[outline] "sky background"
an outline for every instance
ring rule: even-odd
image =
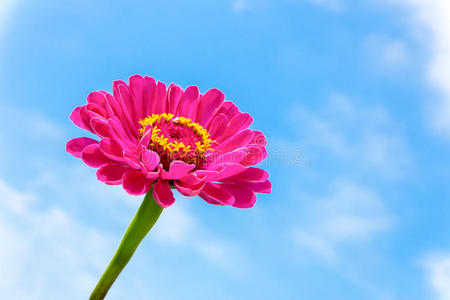
[[[182,86],[198,85],[203,92],[215,86],[256,120],[251,128],[263,131],[269,140],[269,158],[260,166],[269,170],[273,188],[272,195],[259,195],[255,207],[247,210],[209,205],[199,198],[177,197],[177,202],[165,212],[110,291],[108,299],[336,299],[411,299],[450,300],[450,21],[450,2],[443,0],[321,0],[117,1],[50,1],[0,0],[0,279],[0,299],[87,299],[115,250],[143,197],[130,197],[119,187],[106,186],[96,180],[95,171],[65,152],[65,141],[85,134],[68,120],[73,107],[84,104],[90,90],[111,90],[113,79],[127,80],[133,74],[149,75],[167,83],[174,82]]]

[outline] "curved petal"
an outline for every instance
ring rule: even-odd
[[[232,194],[220,187],[220,185],[215,183],[207,183],[203,188],[199,195],[199,196],[207,202],[211,204],[220,205],[233,205],[235,201],[234,197]]]
[[[122,183],[122,178],[125,173],[132,170],[129,167],[115,164],[107,164],[107,165],[100,167],[97,172],[97,176],[98,180],[110,185],[117,185]]]
[[[159,165],[160,159],[159,155],[155,152],[151,150],[144,148],[142,152],[141,153],[141,161],[142,165],[146,168],[147,171],[152,172],[156,169],[157,166]]]
[[[170,113],[175,114],[178,108],[178,105],[180,100],[183,93],[183,92],[182,88],[177,85],[173,83],[169,85],[167,99],[168,103],[167,112]]]
[[[210,121],[219,107],[223,102],[226,96],[219,90],[214,88],[207,91],[200,99],[196,116],[196,121],[204,127],[207,127]]]
[[[176,160],[171,162],[168,172],[164,170],[161,170],[161,175],[163,179],[172,180],[176,180],[181,178],[188,174],[188,173],[196,167],[194,164],[188,164],[184,162],[179,160]]]
[[[138,171],[129,171],[124,174],[122,180],[122,185],[126,192],[131,195],[141,195],[146,193],[150,190],[152,183],[153,182],[146,177],[140,172]]]
[[[241,172],[237,174],[221,180],[223,182],[233,183],[234,182],[241,182],[252,183],[263,182],[267,180],[269,176],[268,172],[262,169],[252,167],[248,167],[248,168]]]
[[[82,159],[88,166],[96,168],[100,167],[109,163],[111,163],[111,160],[105,156],[99,148],[99,144],[92,144],[88,146],[82,151],[81,157]]]
[[[87,146],[94,144],[98,144],[98,141],[95,140],[87,137],[80,137],[70,140],[66,145],[66,151],[76,157],[81,158],[82,152]]]
[[[198,87],[194,86],[191,86],[187,87],[182,96],[179,103],[177,116],[184,116],[184,117],[193,119],[194,118],[196,113],[200,95],[198,88]]]
[[[248,188],[244,186],[242,186],[231,184],[221,184],[220,186],[234,197],[235,201],[232,205],[235,207],[240,208],[249,208],[253,207],[256,202],[256,196],[254,192]]]
[[[160,179],[154,184],[154,188],[153,193],[154,199],[157,204],[162,207],[165,208],[171,205],[175,202],[175,199],[172,192],[168,181]]]
[[[99,143],[100,149],[104,154],[106,156],[113,160],[120,161],[118,162],[123,162],[123,149],[120,144],[119,144],[115,141],[113,139],[105,137]]]

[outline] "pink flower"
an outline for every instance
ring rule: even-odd
[[[202,95],[196,86],[189,86],[184,90],[174,83],[167,88],[163,82],[155,82],[154,78],[135,75],[129,78],[129,85],[122,81],[113,81],[113,95],[103,91],[91,92],[86,99],[88,104],[75,108],[70,117],[74,124],[97,135],[100,141],[86,137],[81,137],[70,140],[66,147],[67,152],[82,159],[87,165],[98,169],[97,178],[106,184],[121,185],[130,195],[139,195],[147,193],[153,185],[153,195],[156,202],[162,207],[167,207],[173,204],[175,200],[171,190],[174,186],[184,196],[199,196],[209,203],[219,205],[230,205],[241,208],[253,207],[256,200],[255,193],[271,193],[271,185],[266,171],[252,166],[264,160],[267,156],[265,137],[261,132],[248,129],[253,120],[249,114],[240,112],[232,102],[226,101],[223,92],[212,88]]]

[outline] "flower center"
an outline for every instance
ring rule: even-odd
[[[173,160],[181,160],[187,163],[199,165],[203,161],[208,151],[214,151],[211,147],[212,140],[210,139],[210,135],[205,128],[190,119],[183,117],[176,117],[172,114],[163,113],[161,114],[153,114],[144,119],[139,121],[142,127],[139,131],[142,137],[147,126],[153,127],[149,149],[159,154],[161,162],[164,168],[167,170]]]

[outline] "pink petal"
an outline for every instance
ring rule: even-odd
[[[255,144],[264,147],[267,145],[267,142],[265,137],[263,133],[259,131],[252,131],[254,132],[254,136],[252,141],[250,142],[253,144]]]
[[[197,86],[190,86],[188,87],[187,87],[182,96],[179,103],[177,116],[184,116],[184,117],[193,119],[194,118],[196,113],[200,94]]]
[[[267,180],[269,176],[268,172],[262,169],[251,167],[249,167],[242,172],[222,180],[220,181],[232,183],[235,182],[250,182],[254,183],[259,182],[263,182]]]
[[[137,171],[131,171],[124,174],[122,180],[122,184],[125,191],[131,195],[141,195],[146,193],[150,190],[152,183],[152,181],[146,178],[141,172]]]
[[[272,191],[272,185],[270,181],[268,180],[266,180],[266,181],[258,183],[247,183],[244,185],[253,191],[259,193],[270,194]]]
[[[221,114],[216,116],[210,124],[209,128],[209,132],[211,136],[214,140],[217,140],[225,131],[229,121],[225,114]]]
[[[144,118],[152,114],[155,110],[155,103],[154,99],[156,91],[156,84],[155,80],[151,77],[146,76],[144,77],[145,81],[147,90],[147,94],[144,100],[144,107],[143,118]]]
[[[247,165],[245,166],[255,165],[259,163],[264,160],[267,156],[267,152],[265,148],[260,146],[254,145],[250,145],[245,148],[246,156],[242,159],[242,164]]]
[[[177,112],[179,102],[181,97],[183,93],[183,90],[178,85],[171,83],[168,89],[167,101],[168,99],[168,112],[174,114]]]
[[[160,160],[160,159],[159,155],[155,152],[151,150],[144,148],[143,147],[143,151],[141,153],[141,162],[146,169],[146,170],[150,172],[154,171],[159,164]]]
[[[75,138],[69,141],[66,145],[66,151],[76,157],[81,158],[82,152],[86,147],[92,144],[98,144],[98,141],[95,140],[87,137],[78,137],[80,138]]]
[[[196,121],[202,126],[206,127],[216,111],[225,99],[225,95],[219,90],[214,88],[207,91],[200,99],[199,103],[196,117]]]
[[[215,156],[233,151],[246,145],[252,140],[253,136],[253,131],[249,129],[246,129],[234,135],[229,138],[221,143],[213,150],[215,150],[213,156]]]
[[[100,92],[94,91],[96,92],[91,92],[87,97],[87,101],[89,104],[91,103],[99,105],[99,106],[104,108],[106,103],[105,104],[106,100],[103,94]]]
[[[138,75],[134,75],[129,78],[129,84],[134,104],[134,110],[138,119],[142,119],[148,116],[144,115],[145,111],[145,107],[148,105],[147,101],[149,101],[148,97],[148,91],[145,80],[142,76]]]
[[[253,118],[247,113],[239,113],[232,118],[229,123],[226,127],[226,129],[223,135],[219,138],[216,140],[220,142],[235,134],[247,128],[252,124],[253,120]]]
[[[224,189],[219,186],[221,185],[214,183],[207,183],[203,188],[199,195],[199,196],[207,202],[211,204],[220,205],[232,205],[235,201],[234,196],[230,193]]]
[[[168,207],[174,203],[175,199],[172,192],[168,181],[160,179],[154,185],[153,195],[154,197],[155,202],[160,206],[164,208]]]
[[[98,169],[97,174],[97,179],[107,184],[114,185],[121,184],[122,182],[122,178],[125,173],[132,170],[129,167],[120,165],[112,164],[108,164]]]
[[[175,180],[179,179],[183,177],[196,167],[194,164],[188,164],[182,161],[176,160],[170,163],[169,172],[165,171],[166,170],[161,170],[161,175],[163,179],[171,180]]]
[[[221,184],[221,188],[225,189],[228,193],[232,194],[235,200],[236,201],[232,204],[234,207],[241,208],[249,208],[253,207],[256,202],[256,197],[255,193],[246,187],[244,186],[240,186],[232,184]]]
[[[85,124],[83,120],[80,116],[80,111],[82,107],[81,106],[77,106],[72,112],[70,116],[70,118],[75,125],[85,130],[89,130],[89,127]]]
[[[89,166],[92,167],[97,168],[107,164],[111,162],[111,160],[106,157],[100,150],[98,144],[92,144],[86,147],[85,147],[81,155],[82,160]]]
[[[155,109],[153,113],[161,114],[162,113],[166,112],[167,108],[167,104],[166,97],[167,92],[166,85],[162,82],[158,81],[156,87],[154,98],[153,100],[155,105]]]
[[[93,130],[95,134],[101,137],[110,137],[111,135],[111,130],[109,124],[105,119],[97,117],[95,117],[91,119],[90,123]]]
[[[110,138],[106,137],[101,140],[99,144],[100,144],[100,149],[104,154],[106,156],[113,160],[120,162],[124,161],[123,160],[123,149],[120,144],[117,143],[117,142]]]

